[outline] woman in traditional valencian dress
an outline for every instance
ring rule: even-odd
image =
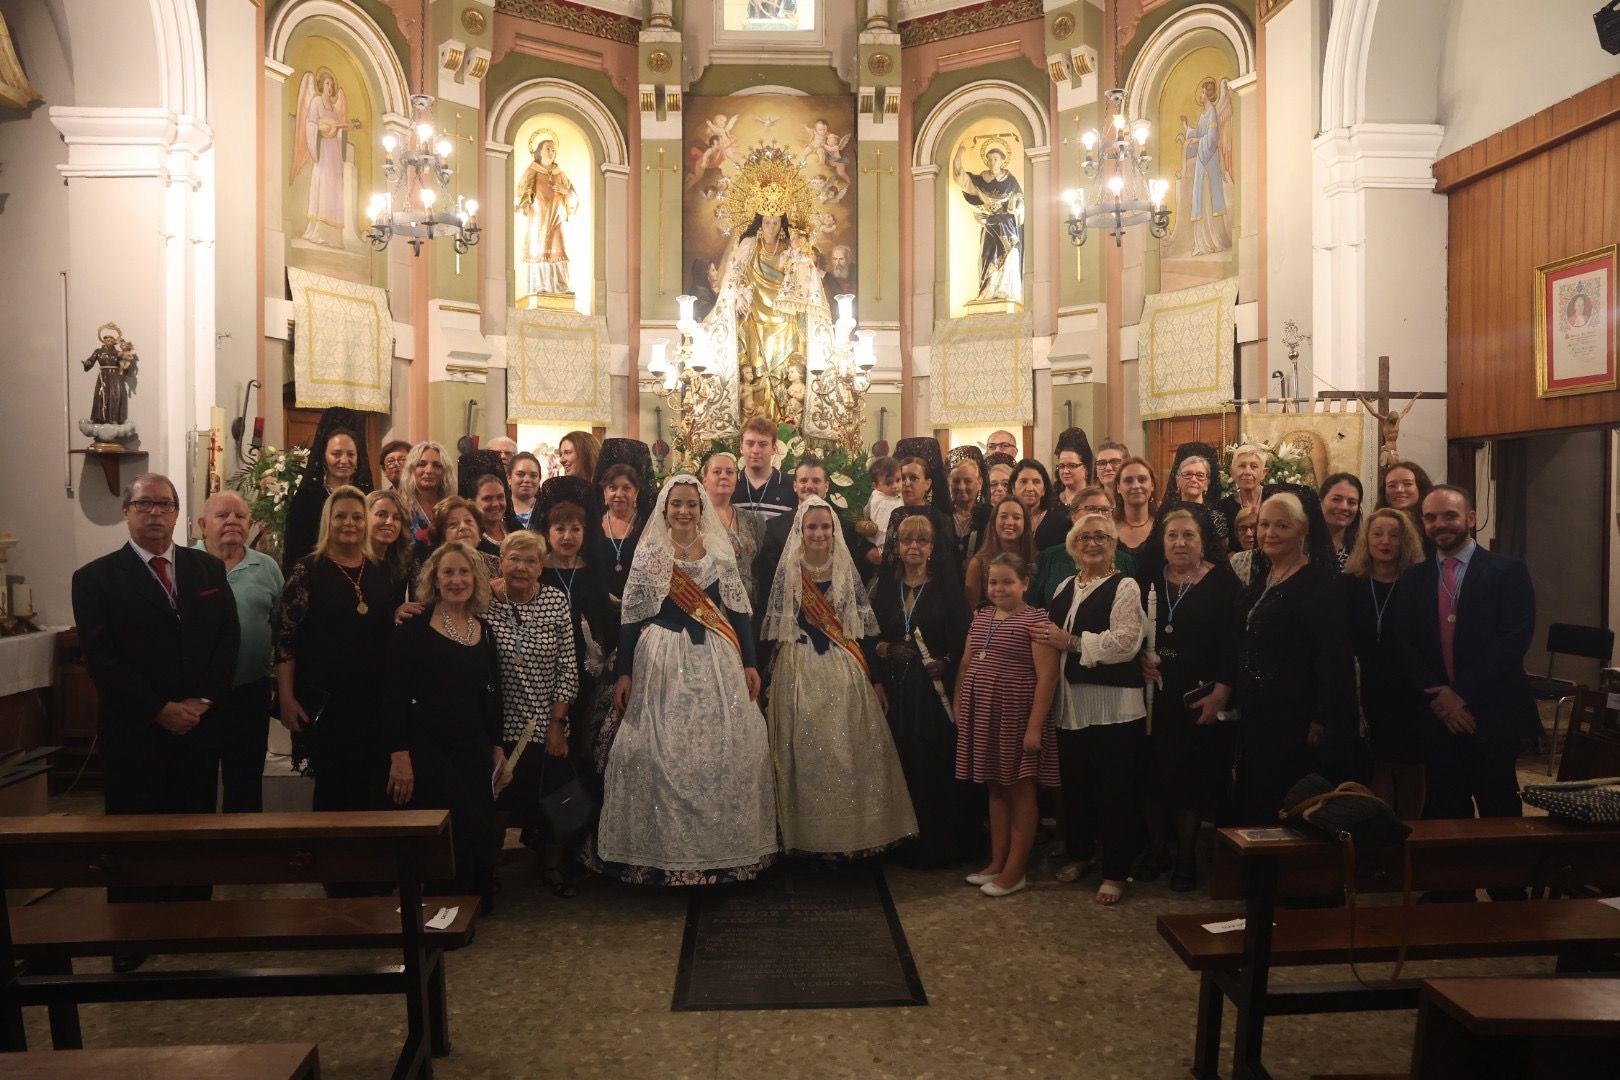
[[[519,238],[521,263],[525,269],[524,296],[572,294],[563,225],[579,207],[579,195],[557,162],[556,136],[549,131],[536,132],[533,159],[520,180],[516,210],[524,217],[524,227]]]
[[[823,855],[862,856],[877,853],[918,831],[902,769],[885,717],[886,704],[870,642],[880,630],[829,503],[813,495],[799,504],[764,616],[762,636],[770,656],[772,678],[767,719],[776,774],[777,812],[785,850]]]
[[[751,607],[727,537],[696,477],[683,472],[666,482],[637,550],[623,599],[615,704],[623,714],[607,764],[594,866],[627,882],[679,885],[749,880],[771,862],[778,850],[772,765],[765,723],[756,704],[760,684],[750,622]]]

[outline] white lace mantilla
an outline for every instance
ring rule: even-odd
[[[665,517],[666,505],[671,492],[679,487],[691,487],[700,495],[699,533],[706,553],[701,559],[691,563],[680,559],[682,569],[704,589],[718,580],[724,606],[735,613],[751,614],[752,608],[737,567],[729,535],[713,509],[705,490],[694,475],[683,473],[670,478],[660,491],[653,513],[642,534],[628,575],[622,602],[622,622],[627,624],[644,621],[657,615],[667,597],[677,558]]]
[[[803,520],[811,509],[824,509],[833,516],[831,566],[831,586],[826,596],[837,615],[846,637],[854,640],[879,634],[878,624],[865,589],[861,586],[834,509],[820,496],[812,496],[800,502],[773,581],[762,628],[763,639],[781,642],[796,641],[800,633],[798,622],[802,601],[803,581]]]

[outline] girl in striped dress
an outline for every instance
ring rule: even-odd
[[[1052,708],[1059,670],[1059,654],[1029,633],[1045,623],[1044,613],[1023,603],[1030,565],[1017,553],[1003,551],[990,561],[986,584],[990,606],[979,609],[972,622],[957,683],[956,718],[958,726],[956,779],[988,784],[992,853],[988,866],[965,879],[988,897],[1006,896],[1025,888],[1025,872],[1038,824],[1036,786],[1058,787],[1060,780]]]

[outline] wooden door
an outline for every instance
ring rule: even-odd
[[[1147,449],[1144,455],[1152,466],[1159,481],[1158,497],[1162,500],[1170,485],[1169,470],[1174,461],[1176,450],[1185,443],[1202,442],[1210,444],[1220,453],[1229,442],[1235,441],[1238,435],[1238,417],[1230,411],[1168,418],[1146,421]],[[1218,462],[1214,465],[1218,470],[1222,464]]]
[[[284,447],[309,446],[314,438],[323,410],[295,407],[292,382],[284,385],[283,403],[284,419]],[[364,430],[357,433],[364,442],[370,468],[372,489],[379,488],[381,479],[379,449],[380,414],[360,413],[364,423]]]

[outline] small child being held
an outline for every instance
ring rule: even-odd
[[[900,494],[900,467],[897,459],[891,456],[881,456],[870,459],[867,471],[874,487],[866,507],[866,516],[878,527],[873,542],[879,551],[884,549],[890,517],[894,509],[903,504]]]

